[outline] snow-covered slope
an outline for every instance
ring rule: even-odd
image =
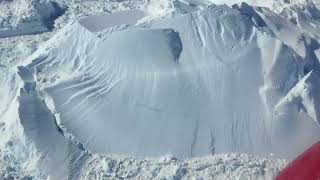
[[[186,178],[197,177],[222,179],[243,176],[257,179],[272,178],[283,164],[281,160],[264,160],[244,155],[217,155],[209,157],[181,160],[170,158],[161,162],[154,158],[168,154],[182,159],[197,156],[206,156],[210,154],[242,152],[268,157],[271,153],[281,157],[293,157],[319,138],[318,85],[319,73],[319,11],[313,3],[301,5],[295,4],[285,5],[281,14],[267,8],[251,6],[245,3],[231,7],[224,5],[212,5],[208,6],[209,2],[186,1],[162,2],[163,11],[151,12],[158,5],[153,2],[140,10],[131,10],[90,16],[71,21],[61,30],[30,56],[17,65],[0,66],[0,101],[0,126],[3,135],[0,141],[0,149],[6,154],[10,154],[20,163],[16,170],[26,169],[25,173],[41,178],[62,179],[133,178]],[[153,158],[132,158],[118,159],[115,154]],[[67,13],[57,21],[71,16]],[[12,175],[9,168],[6,175]],[[111,158],[103,154],[112,154]]]
[[[270,140],[273,108],[305,74],[307,64],[312,64],[312,68],[317,68],[318,63],[309,58],[307,48],[299,38],[304,37],[298,28],[279,16],[266,9],[255,9],[245,4],[236,10],[225,6],[212,6],[204,10],[188,15],[144,25],[144,28],[123,26],[110,27],[107,16],[89,17],[70,24],[47,44],[46,50],[41,49],[25,61],[25,65],[38,77],[39,90],[53,103],[53,110],[58,116],[59,125],[81,142],[91,151],[97,153],[122,153],[143,156],[154,156],[169,152],[177,156],[185,157],[210,153],[214,148],[216,152],[243,152],[261,154],[273,152]],[[275,29],[278,21],[288,22]],[[290,30],[292,34],[285,36],[281,35]],[[101,18],[105,18],[106,25],[101,24]],[[313,139],[307,138],[306,142],[312,143]],[[117,143],[119,139],[124,143]]]
[[[143,156],[154,156],[169,152],[177,156],[184,157],[207,154],[214,148],[218,152],[270,152],[265,148],[270,146],[267,139],[266,118],[263,103],[259,95],[259,89],[263,84],[264,77],[262,72],[264,59],[260,56],[257,40],[256,30],[247,18],[241,17],[240,13],[225,6],[215,6],[201,12],[153,24],[147,29],[136,28],[97,35],[93,33],[96,29],[86,30],[95,26],[91,24],[87,29],[85,19],[70,25],[50,42],[50,51],[44,52],[40,50],[26,61],[32,62],[25,67],[35,72],[38,79],[42,77],[47,78],[39,82],[40,90],[54,102],[54,112],[59,115],[59,122],[66,132],[71,133],[91,151],[97,153],[121,153]],[[262,35],[261,40],[276,44],[276,40]],[[234,21],[242,31],[235,33]],[[249,105],[243,106],[245,99]],[[90,22],[96,20],[91,17]],[[210,36],[207,32],[214,32]],[[116,143],[120,139],[123,143]],[[228,53],[233,50],[233,54]]]

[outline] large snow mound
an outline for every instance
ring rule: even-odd
[[[42,49],[26,60],[25,65],[37,78],[38,91],[45,95],[48,101],[52,101],[52,111],[56,114],[59,125],[92,152],[99,153],[117,153],[144,156],[153,156],[168,153],[181,157],[203,155],[213,152],[243,152],[259,154],[267,154],[273,151],[271,139],[274,107],[304,75],[308,61],[303,59],[308,55],[303,45],[298,40],[278,36],[279,28],[272,28],[272,19],[281,17],[264,9],[252,10],[255,14],[242,14],[249,11],[251,6],[245,4],[237,10],[224,6],[211,6],[207,9],[184,16],[152,23],[143,28],[138,26],[124,26],[108,27],[113,23],[108,21],[108,16],[94,16],[71,23]],[[254,21],[247,15],[257,16],[265,11],[265,15]],[[291,37],[300,37],[300,32],[296,29]],[[104,17],[107,24],[103,25],[99,23]],[[296,28],[288,25],[281,33],[290,28]],[[314,139],[310,138],[305,140],[310,143]],[[110,16],[124,16],[119,13]],[[102,25],[96,28],[92,23]],[[132,14],[132,18],[138,17]],[[290,47],[291,42],[295,43]]]
[[[58,37],[51,50],[32,60],[26,67],[43,77],[49,78],[41,89],[54,103],[54,111],[59,114],[59,123],[65,130],[73,135],[91,151],[97,153],[121,153],[142,156],[152,156],[170,153],[176,156],[184,157],[207,154],[214,150],[218,152],[270,152],[266,148],[270,146],[267,138],[266,117],[263,103],[258,91],[263,84],[264,79],[262,71],[263,58],[260,52],[258,38],[273,45],[279,43],[276,39],[260,34],[256,30],[250,20],[236,11],[224,6],[214,6],[204,11],[159,23],[152,24],[150,28],[145,29],[135,28],[128,29],[98,37],[86,29],[83,25],[76,22],[65,29],[64,37]],[[235,32],[234,24],[241,30]],[[59,73],[61,70],[68,75]],[[286,61],[292,61],[289,57]],[[247,105],[243,107],[245,100]]]
[[[257,166],[257,178],[272,178],[277,170],[270,170],[271,174],[266,173],[266,161],[247,167],[246,162],[233,160],[244,156],[236,156],[231,160],[221,155],[226,162],[234,165],[220,167],[219,154],[208,159],[215,164],[204,165],[197,171],[195,160],[178,160],[172,159],[159,165],[155,160],[128,158],[119,161],[100,154],[120,154],[144,157],[152,157],[170,154],[182,158],[220,153],[240,152],[266,156],[271,153],[283,157],[291,157],[300,152],[319,138],[319,114],[318,109],[319,73],[319,11],[313,3],[284,7],[282,13],[277,14],[267,8],[255,7],[244,3],[233,7],[212,5],[207,7],[204,3],[189,1],[179,1],[173,6],[179,6],[179,10],[189,14],[160,19],[152,17],[146,12],[135,10],[90,16],[70,22],[52,38],[14,69],[0,65],[0,102],[0,127],[4,135],[0,137],[0,147],[6,153],[10,152],[19,162],[23,162],[18,169],[24,169],[37,177],[56,179],[86,179],[103,177],[118,178],[190,178],[198,172],[205,173],[206,169],[211,172],[219,172],[215,167],[234,173],[230,178],[240,175],[248,168]],[[204,178],[225,177],[218,175],[206,174]],[[248,161],[253,162],[255,158],[249,157]],[[145,167],[155,168],[149,172]],[[207,162],[204,157],[198,161]],[[140,167],[141,172],[132,168]]]

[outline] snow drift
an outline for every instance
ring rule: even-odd
[[[190,157],[216,153],[241,152],[265,155],[272,153],[284,157],[295,155],[319,138],[318,122],[319,60],[317,56],[319,47],[316,21],[308,21],[308,13],[298,9],[288,9],[287,16],[294,12],[299,14],[297,24],[290,22],[291,17],[278,15],[267,9],[243,5],[233,7],[213,5],[193,13],[169,19],[148,22],[141,20],[146,14],[137,10],[105,15],[86,17],[70,23],[43,46],[18,66],[19,81],[14,73],[14,83],[10,87],[15,89],[12,97],[19,96],[18,101],[11,109],[16,109],[19,123],[27,140],[41,154],[38,162],[45,173],[49,174],[55,179],[66,177],[77,180],[81,169],[89,162],[92,154],[124,154],[138,156],[157,156],[169,154],[179,157]],[[3,84],[7,87],[9,78],[3,78]],[[7,102],[15,102],[13,97]],[[301,18],[307,20],[302,24]],[[53,171],[58,165],[60,169]],[[311,4],[309,8],[315,7]]]
[[[38,52],[27,60],[26,68],[30,69],[38,79],[41,86],[38,90],[54,103],[53,111],[58,117],[59,126],[76,138],[89,150],[96,153],[117,153],[144,156],[153,156],[168,153],[184,157],[208,154],[212,151],[221,152],[246,152],[262,154],[271,152],[269,135],[272,121],[272,109],[304,75],[304,63],[301,57],[290,47],[271,33],[259,29],[249,17],[241,14],[241,12],[225,6],[211,6],[210,8],[189,15],[153,23],[147,29],[137,26],[121,27],[115,28],[113,22],[103,25],[99,23],[105,16],[85,18],[71,24],[50,42],[50,50]],[[96,27],[95,23],[102,26]]]

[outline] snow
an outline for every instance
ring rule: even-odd
[[[319,49],[315,51],[315,54],[319,61],[320,57],[320,49]]]
[[[276,175],[277,171],[287,164],[287,160],[276,160],[272,158],[266,159],[258,158],[253,156],[242,154],[221,154],[219,155],[202,157],[185,160],[180,160],[170,155],[162,157],[158,159],[146,158],[148,159],[142,158],[118,157],[112,156],[95,156],[90,160],[85,169],[81,174],[80,179],[101,179],[105,178],[128,179],[249,179],[271,179]]]
[[[278,157],[291,159],[319,139],[318,85],[319,79],[319,11],[316,4],[300,1],[248,1],[247,4],[234,1],[215,1],[214,3],[230,5],[212,5],[210,1],[181,0],[177,1],[78,1],[50,1],[18,1],[1,3],[2,31],[0,61],[0,132],[0,178],[71,179],[100,179],[107,178],[123,179],[239,179],[243,178],[262,179],[271,179],[289,162]],[[68,7],[62,16],[57,17],[55,6]],[[20,36],[15,35],[40,33],[44,34]],[[22,16],[25,21],[18,21]],[[12,12],[18,12],[11,17]]]
[[[307,4],[308,0],[274,0],[270,1],[262,0],[244,0],[246,1],[240,0],[209,0],[212,2],[216,4],[226,4],[230,6],[234,5],[235,4],[240,4],[243,2],[247,3],[254,6],[265,7],[270,9],[276,12],[280,12],[284,10],[285,8],[297,5],[302,5]],[[315,2],[313,3],[319,4],[319,1],[317,0],[312,0],[309,2]]]
[[[282,135],[282,138],[277,139],[279,146],[278,148],[282,154],[287,154],[288,148],[293,149],[297,152],[301,152],[311,145],[307,141],[315,142],[319,139],[318,128],[313,128],[319,125],[319,99],[318,95],[319,91],[319,85],[313,82],[319,82],[320,75],[317,70],[313,70],[303,77],[290,91],[275,107],[275,126],[273,135],[275,139]],[[307,115],[305,114],[309,115],[303,119],[311,118],[315,122],[309,121],[303,123],[299,122],[299,117]],[[284,147],[282,141],[286,141],[289,139],[296,142],[294,143],[288,143]],[[292,133],[293,128],[295,133]],[[305,136],[308,134],[309,138]],[[288,129],[288,124],[290,125]]]
[[[130,11],[121,11],[110,14],[99,15],[91,16],[84,18],[80,19],[79,22],[84,27],[92,32],[98,32],[103,30],[109,28],[119,25],[129,25],[136,24],[141,18],[145,17],[145,13],[143,11],[137,10],[132,10]]]
[[[263,82],[263,77],[252,76],[251,74],[262,74],[259,61],[246,62],[248,60],[260,59],[255,40],[256,32],[249,20],[241,17],[239,13],[225,6],[217,6],[201,12],[151,25],[151,29],[130,29],[103,35],[98,38],[84,27],[81,22],[72,24],[52,40],[56,40],[56,44],[49,42],[52,51],[44,52],[40,50],[25,62],[32,62],[25,66],[39,73],[35,75],[49,78],[44,84],[40,83],[40,87],[54,102],[55,110],[59,115],[62,126],[92,152],[99,153],[121,153],[139,156],[158,156],[164,153],[169,152],[178,157],[184,157],[204,155],[210,152],[210,142],[215,140],[216,152],[242,152],[262,154],[268,153],[268,140],[264,139],[267,135],[265,131],[256,132],[258,126],[266,130],[263,103],[259,97],[259,89]],[[239,123],[247,123],[246,131],[237,128],[235,116],[242,117]],[[237,26],[243,31],[235,33],[232,23],[236,21],[239,22]],[[204,36],[206,31],[216,32],[214,39]],[[245,107],[241,105],[245,98],[251,105]],[[233,52],[240,55],[232,58],[229,51],[232,47]],[[64,64],[63,71],[69,75],[61,74],[59,64]],[[227,11],[225,16],[221,15],[219,9]],[[199,24],[199,30],[194,32],[195,24]],[[51,80],[56,74],[61,78],[57,80]],[[123,144],[116,143],[118,138],[122,140]],[[225,82],[238,82],[237,84],[225,84]],[[243,66],[244,62],[253,66]],[[241,139],[246,135],[249,139]],[[216,30],[217,24],[221,30]],[[42,57],[35,57],[38,53]],[[247,83],[243,80],[251,79]],[[167,133],[162,134],[165,128]],[[108,113],[108,119],[104,118]]]
[[[53,28],[54,20],[56,18],[60,15],[64,13],[64,9],[55,2],[48,0],[17,0],[15,1],[1,2],[0,9],[0,38],[11,36],[30,34],[34,34],[48,31]]]

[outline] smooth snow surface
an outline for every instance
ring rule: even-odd
[[[98,37],[76,22],[69,25],[70,29],[56,36],[56,45],[53,50],[45,54],[39,50],[40,56],[29,58],[33,61],[26,67],[36,73],[38,77],[50,78],[41,88],[52,100],[55,107],[54,111],[59,114],[60,124],[65,130],[73,135],[91,151],[97,153],[116,153],[143,156],[156,156],[166,153],[171,153],[176,156],[185,157],[209,154],[213,147],[218,152],[248,152],[261,154],[270,152],[266,121],[267,116],[262,100],[259,95],[259,90],[264,81],[263,72],[263,61],[257,41],[258,33],[248,18],[243,17],[236,11],[224,6],[214,6],[206,10],[193,14],[153,24],[147,29],[134,28],[111,33]],[[279,43],[275,39],[259,34],[262,40],[274,44]],[[58,79],[51,79],[51,77],[61,77]],[[241,30],[234,31],[236,27]],[[117,143],[120,139],[123,143]],[[247,105],[243,106],[245,100]],[[58,66],[63,63],[63,67]]]
[[[265,7],[258,7],[245,3],[230,6],[224,5],[214,5],[207,1],[182,0],[176,1],[136,1],[110,2],[97,5],[102,2],[67,2],[60,0],[58,6],[71,8],[56,20],[54,32],[38,35],[2,39],[0,46],[4,48],[0,64],[0,131],[0,165],[11,167],[1,172],[0,177],[11,178],[33,177],[41,179],[101,179],[105,178],[128,179],[186,179],[195,178],[214,179],[237,178],[272,179],[288,161],[270,158],[271,157],[292,158],[319,139],[319,91],[320,69],[319,63],[320,11],[313,2],[293,1],[275,1],[271,3],[256,1],[248,3]],[[48,31],[53,27],[41,26],[50,19],[51,26],[55,18],[50,11],[43,13],[44,8],[36,12],[37,21],[26,20],[0,33],[4,37]],[[27,28],[35,23],[44,30],[32,32]],[[14,6],[13,2],[1,2],[12,9],[7,10],[8,18]],[[265,157],[269,159],[233,153],[246,153]],[[227,0],[215,3],[231,5]],[[38,1],[49,5],[56,2]],[[28,12],[26,18],[33,17]],[[79,18],[80,15],[92,15]],[[48,41],[38,44],[50,37]],[[87,9],[94,10],[83,13]]]
[[[107,28],[113,27],[119,25],[126,25],[124,24],[130,25],[135,24],[146,15],[143,11],[136,10],[132,10],[130,11],[121,11],[110,14],[100,15],[91,16],[84,18],[80,19],[79,22],[82,26],[89,30],[93,32],[96,32],[101,31]]]
[[[304,75],[306,61],[292,48],[285,44],[287,37],[276,37],[273,27],[262,30],[255,24],[264,22],[254,22],[247,16],[241,14],[249,5],[244,5],[239,11],[223,6],[211,6],[204,10],[188,15],[149,24],[147,28],[131,26],[114,28],[106,27],[101,34],[97,32],[101,27],[94,28],[93,22],[100,22],[103,16],[90,17],[70,24],[50,41],[45,50],[41,49],[25,61],[27,68],[34,72],[40,86],[38,90],[53,102],[54,112],[59,115],[59,125],[81,142],[90,151],[96,153],[116,153],[143,156],[157,156],[168,152],[179,157],[187,157],[209,154],[213,149],[217,152],[243,152],[264,155],[269,153],[282,154],[273,149],[272,143],[278,139],[272,139],[273,108]],[[305,139],[308,144],[314,141],[313,136]],[[297,151],[285,152],[289,156]],[[268,14],[274,18],[279,16]],[[317,121],[317,117],[310,115]]]

